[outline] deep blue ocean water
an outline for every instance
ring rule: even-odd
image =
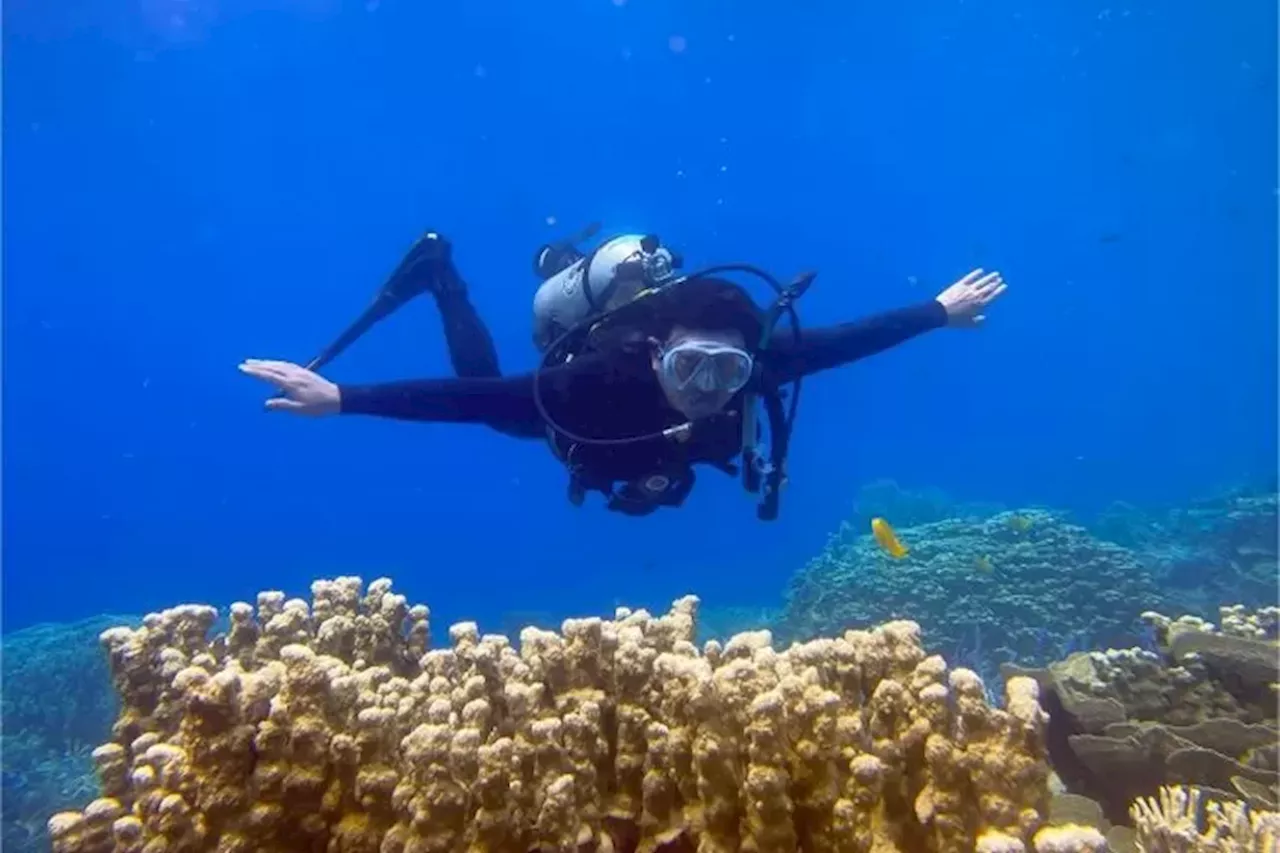
[[[903,4],[571,0],[565,3],[239,0],[13,0],[4,6],[4,628],[196,601],[224,604],[272,587],[303,595],[315,576],[389,574],[412,600],[431,604],[437,626],[466,617],[497,628],[504,613],[609,613],[616,602],[659,607],[687,591],[719,604],[774,605],[787,578],[820,549],[863,483],[884,477],[964,498],[1092,511],[1114,500],[1171,504],[1231,483],[1274,475],[1276,459],[1276,10],[1274,4],[934,2]],[[813,326],[928,298],[975,265],[1002,270],[1011,287],[980,332],[942,331],[806,383],[781,519],[761,524],[736,482],[708,471],[685,508],[636,521],[565,501],[565,474],[545,448],[474,427],[339,418],[316,422],[262,412],[265,389],[235,371],[243,357],[307,360],[362,308],[411,242],[427,226],[445,232],[510,372],[535,365],[530,329],[533,250],[595,219],[611,231],[655,231],[696,265],[744,260],[786,277],[810,268],[821,274],[799,308]],[[449,366],[435,307],[426,299],[399,312],[325,372],[339,382],[447,375]]]

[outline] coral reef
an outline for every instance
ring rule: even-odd
[[[1276,686],[1280,679],[1280,647],[1273,638],[1280,607],[1251,612],[1239,607],[1223,607],[1220,628],[1191,615],[1174,620],[1151,611],[1142,616],[1153,628],[1157,651],[1130,649],[1074,654],[1039,671],[1005,667],[1005,675],[1035,677],[1042,686],[1041,696],[1051,719],[1048,740],[1054,768],[1071,790],[1098,800],[1110,820],[1121,823],[1135,798],[1156,796],[1163,785],[1194,784],[1221,799],[1238,798],[1255,807],[1274,810],[1280,797],[1280,734],[1276,719]]]
[[[3,834],[0,838],[0,849],[12,853],[46,853],[50,842],[46,829],[46,821],[51,812],[76,806],[98,795],[99,790],[89,747],[80,746],[56,751],[36,738],[16,734],[3,741]],[[103,728],[109,731],[111,721],[106,719]]]
[[[97,637],[109,627],[139,623],[137,617],[103,616],[68,624],[40,624],[0,637],[3,656],[2,689],[0,693],[0,751],[3,755],[4,772],[0,784],[0,845],[6,852],[48,851],[45,823],[50,812],[73,806],[96,794],[97,782],[90,754],[93,747],[109,735],[117,709],[107,665]]]
[[[711,606],[701,603],[698,610],[696,644],[701,645],[710,640],[726,641],[735,635],[743,632],[767,630],[772,631],[781,614],[781,608],[760,606],[732,605]]]
[[[932,850],[1277,853],[1275,809],[1280,798],[1280,732],[1276,723],[1280,614],[1276,601],[1276,495],[1242,491],[1158,515],[1119,505],[1086,529],[1042,509],[1003,513],[882,482],[862,490],[856,516],[792,582],[785,609],[707,608],[689,596],[662,616],[620,608],[613,619],[569,619],[556,632],[526,627],[517,646],[468,622],[452,626],[449,647],[428,651],[427,608],[410,606],[384,581],[317,581],[309,602],[270,592],[219,617],[211,607],[185,606],[150,615],[136,628],[103,631],[101,622],[5,636],[3,850],[99,853],[150,853],[321,850],[625,853],[690,851],[923,853]],[[872,515],[892,520],[911,554],[894,561],[865,534]],[[501,624],[513,634],[520,623],[556,624],[547,614],[517,614]],[[1146,608],[1194,614],[1170,619]]]
[[[1280,814],[1273,811],[1251,810],[1236,801],[1210,799],[1205,796],[1206,792],[1193,786],[1161,787],[1157,797],[1142,798],[1131,807],[1131,814],[1135,825],[1137,847],[1144,853],[1274,853],[1280,849]]]
[[[864,531],[834,536],[822,553],[792,579],[778,633],[786,639],[800,639],[891,619],[910,619],[921,624],[934,649],[974,665],[1012,661],[1042,664],[1078,647],[1133,644],[1138,617],[1142,608],[1162,606],[1159,586],[1128,549],[1100,540],[1049,511],[1030,510],[997,514],[984,520],[948,520],[898,531],[911,552],[904,560],[890,559]]]
[[[1068,792],[1058,791],[1051,800],[1049,817],[1050,825],[1092,829],[1090,849],[1108,850],[1112,853],[1131,853],[1136,850],[1136,834],[1131,827],[1112,824],[1106,817],[1100,804],[1086,797]],[[1098,838],[1105,843],[1099,847]]]
[[[1277,543],[1280,539],[1280,498],[1273,486],[1266,489],[1239,489],[1195,502],[1190,506],[1155,512],[1120,503],[1112,506],[1089,525],[1099,536],[1135,550],[1170,595],[1170,604],[1182,611],[1208,616],[1221,601],[1236,601],[1255,608],[1276,601]]]
[[[1156,796],[1139,798],[1130,806],[1129,817],[1133,826],[1112,825],[1106,818],[1097,803],[1082,796],[1066,793],[1055,795],[1050,805],[1049,826],[1038,834],[1036,840],[1040,853],[1053,849],[1068,851],[1092,850],[1113,853],[1277,853],[1280,849],[1280,813],[1248,806],[1240,801],[1192,786],[1161,786]]]
[[[107,615],[68,624],[42,624],[4,635],[0,640],[4,666],[1,674],[3,694],[0,698],[0,712],[5,736],[23,732],[36,736],[51,749],[61,750],[101,740],[115,714],[116,702],[110,688],[110,675],[97,638],[103,631],[113,627],[139,624],[137,617]],[[47,701],[50,695],[57,695],[59,700],[54,706]]]
[[[214,609],[188,605],[147,616],[141,628],[108,630],[102,637],[122,704],[111,741],[94,751],[104,795],[79,811],[56,814],[49,823],[56,853],[104,851],[443,851],[776,851],[958,851],[1083,850],[1087,829],[1043,826],[1049,795],[1037,682],[1023,677],[1007,681],[1004,710],[990,707],[978,676],[925,653],[918,625],[902,620],[776,651],[767,631],[695,647],[697,598],[681,598],[664,617],[620,608],[614,619],[570,619],[559,634],[528,627],[516,650],[504,636],[480,635],[472,622],[452,626],[450,648],[427,651],[427,609],[391,592],[390,581],[343,578],[313,584],[311,604],[273,591],[232,607],[229,633],[209,638]]]

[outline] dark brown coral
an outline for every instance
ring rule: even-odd
[[[1042,685],[1042,700],[1050,716],[1048,743],[1054,768],[1070,790],[1098,800],[1110,822],[1127,823],[1129,804],[1139,796],[1154,796],[1161,786],[1186,783],[1241,799],[1256,807],[1275,809],[1280,798],[1280,740],[1276,719],[1276,683],[1280,681],[1277,643],[1242,630],[1229,635],[1195,619],[1170,620],[1157,614],[1147,614],[1160,646],[1159,653],[1133,650],[1081,653],[1037,671],[1006,667],[1006,675],[1021,674],[1035,676]]]

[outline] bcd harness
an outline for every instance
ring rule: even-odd
[[[796,376],[786,405],[781,382],[762,364],[777,325],[784,314],[789,318],[793,341],[799,345],[802,329],[794,305],[816,278],[816,272],[803,273],[786,287],[766,271],[744,263],[715,266],[665,281],[651,281],[628,302],[608,311],[598,311],[560,335],[546,349],[533,381],[533,400],[547,427],[548,444],[569,471],[568,497],[573,504],[581,505],[588,490],[603,492],[609,509],[631,515],[645,515],[663,506],[679,506],[688,496],[696,479],[685,449],[700,421],[690,421],[650,433],[619,438],[593,438],[575,434],[556,421],[547,410],[542,394],[541,374],[547,369],[566,364],[589,347],[592,335],[608,326],[624,326],[627,318],[644,303],[645,298],[693,280],[729,272],[750,274],[766,282],[778,295],[765,313],[761,337],[756,348],[752,377],[745,389],[741,414],[741,473],[746,491],[760,495],[756,516],[770,522],[778,517],[781,488],[786,480],[786,461],[801,389],[801,378]],[[614,448],[644,442],[662,442],[661,461],[652,472],[633,480],[619,480],[596,474],[577,457],[588,448]],[[762,452],[758,410],[762,405],[769,423],[770,445],[767,454]],[[731,463],[708,463],[731,475],[739,473]]]

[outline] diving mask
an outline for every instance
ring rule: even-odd
[[[687,341],[665,350],[660,360],[662,371],[680,391],[691,387],[706,393],[721,392],[732,394],[746,386],[752,375],[754,361],[751,354],[740,348],[722,344],[694,341]]]

